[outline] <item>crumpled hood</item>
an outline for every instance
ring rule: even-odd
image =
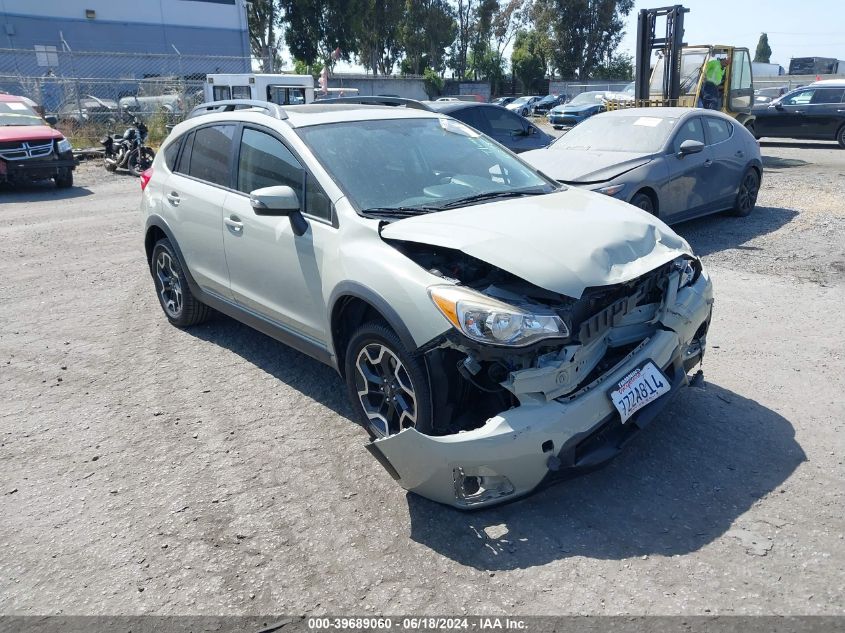
[[[652,155],[630,152],[554,149],[548,148],[525,152],[520,156],[537,169],[553,179],[570,183],[594,183],[607,181],[647,163],[652,159]]]
[[[384,238],[427,244],[454,249],[498,267],[542,288],[579,299],[585,288],[616,284],[631,280],[679,256],[692,253],[688,243],[657,218],[624,202],[596,193],[571,188],[554,194],[503,200],[403,219],[385,226],[381,231]]]
[[[60,132],[46,125],[31,126],[19,125],[13,126],[4,126],[0,127],[0,141],[22,141],[35,140],[40,141],[52,139],[58,140],[64,138]]]

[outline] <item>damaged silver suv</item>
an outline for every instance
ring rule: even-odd
[[[191,118],[175,127],[142,181],[146,251],[158,299],[169,321],[184,328],[205,320],[213,307],[337,369],[345,382],[353,409],[373,438],[367,448],[403,487],[445,504],[470,509],[512,500],[545,484],[602,465],[651,420],[681,386],[703,355],[713,300],[711,281],[686,242],[654,216],[607,196],[561,186],[475,130],[447,116],[412,108],[330,104],[285,107],[256,102],[220,102],[199,107]]]

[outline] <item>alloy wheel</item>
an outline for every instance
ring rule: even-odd
[[[162,305],[167,314],[172,318],[177,318],[181,315],[183,304],[183,296],[180,279],[172,258],[169,253],[162,251],[157,255],[155,266],[155,276],[159,294]]]
[[[749,212],[755,206],[759,189],[758,181],[756,175],[752,172],[748,172],[743,179],[740,189],[738,199],[738,207],[741,213]]]
[[[416,426],[417,408],[416,394],[409,373],[397,355],[388,347],[380,343],[371,343],[364,346],[357,355],[355,383],[359,400],[373,432],[377,437],[385,437]]]

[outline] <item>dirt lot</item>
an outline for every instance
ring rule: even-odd
[[[77,173],[78,188],[62,193],[47,185],[0,195],[0,390],[0,612],[7,614],[201,614],[320,613],[697,614],[845,614],[845,526],[843,522],[845,391],[845,152],[824,144],[763,143],[767,169],[758,207],[750,218],[713,217],[676,226],[704,257],[716,283],[717,303],[703,385],[684,390],[668,411],[607,468],[498,509],[464,514],[404,493],[364,449],[365,431],[349,420],[341,381],[331,370],[224,317],[187,332],[168,326],[157,304],[142,252],[138,180],[86,166]]]

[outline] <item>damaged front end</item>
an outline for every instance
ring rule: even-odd
[[[455,249],[390,239],[391,245],[444,281],[430,288],[431,299],[455,328],[423,348],[430,377],[435,431],[428,436],[411,429],[373,441],[368,448],[404,488],[436,501],[465,509],[482,507],[518,498],[547,483],[598,467],[614,457],[638,430],[650,422],[687,380],[687,373],[702,360],[713,302],[711,283],[699,260],[683,253],[625,282],[586,288],[578,299],[542,288]]]

